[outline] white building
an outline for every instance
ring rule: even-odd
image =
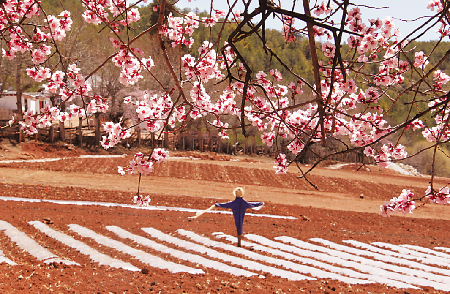
[[[45,107],[47,105],[51,105],[51,99],[43,93],[39,92],[28,92],[22,94],[22,112],[31,111],[35,114],[40,113],[40,109]],[[17,107],[16,92],[14,91],[4,91],[0,99],[0,108],[8,110],[17,111]]]

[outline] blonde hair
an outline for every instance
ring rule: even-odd
[[[233,190],[233,195],[236,197],[242,198],[244,195],[244,189],[242,187],[238,187]]]

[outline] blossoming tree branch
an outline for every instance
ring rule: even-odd
[[[425,149],[432,149],[430,187],[419,196],[407,190],[381,206],[381,214],[385,216],[398,212],[413,212],[416,201],[446,204],[450,201],[450,188],[434,186],[436,153],[445,152],[439,147],[448,142],[450,136],[448,83],[450,76],[440,70],[440,65],[450,54],[450,50],[430,66],[435,49],[427,54],[408,45],[427,31],[434,30],[441,35],[434,48],[449,35],[449,1],[433,0],[419,9],[428,8],[431,15],[414,31],[401,35],[392,18],[384,17],[363,21],[360,4],[346,0],[292,1],[285,6],[277,1],[228,0],[228,10],[216,10],[212,1],[208,17],[177,10],[176,1],[161,0],[145,7],[157,15],[157,22],[135,34],[133,25],[141,19],[139,7],[148,4],[143,0],[130,4],[123,0],[80,0],[83,8],[82,18],[87,25],[96,26],[97,32],[110,34],[108,46],[114,53],[99,61],[94,69],[86,70],[77,60],[66,55],[61,48],[73,24],[71,11],[61,9],[58,15],[47,14],[40,1],[30,0],[0,0],[0,28],[3,47],[2,58],[12,60],[18,55],[24,56],[31,62],[25,73],[36,82],[43,84],[46,91],[60,95],[65,108],[55,105],[42,109],[38,115],[27,111],[21,120],[12,119],[9,124],[20,124],[21,132],[28,135],[37,134],[37,129],[49,126],[52,120],[64,121],[70,117],[83,117],[108,110],[108,98],[93,94],[91,86],[99,70],[111,63],[121,71],[116,78],[122,85],[140,87],[142,80],[148,79],[159,87],[159,91],[148,91],[138,98],[124,97],[122,102],[134,105],[139,120],[137,124],[145,123],[150,132],[178,132],[193,120],[202,120],[217,128],[222,138],[227,138],[230,129],[241,128],[243,135],[251,127],[257,128],[265,145],[272,146],[282,138],[290,140],[287,148],[293,155],[290,160],[280,151],[275,160],[275,174],[282,174],[315,144],[326,148],[330,137],[340,141],[342,153],[360,150],[383,168],[417,154],[408,154],[401,142],[411,132],[419,133],[429,143]],[[266,23],[269,18],[277,18],[282,24],[280,30],[287,44],[299,38],[307,38],[314,77],[301,75],[270,47],[266,37]],[[277,68],[254,72],[239,44],[251,36],[256,36],[267,55],[284,68],[284,77]],[[164,161],[169,153],[162,149],[155,149],[149,154],[137,153],[128,167],[119,167],[119,172],[144,176],[152,172],[154,163]],[[130,136],[132,128],[108,121],[103,127],[107,134],[100,142],[107,150]],[[164,66],[156,71],[154,58],[135,45],[147,34],[155,34],[159,60]],[[202,27],[217,28],[218,35],[211,34],[204,42],[193,38],[195,31]],[[386,118],[399,103],[407,107],[399,123],[393,124]],[[330,157],[326,156],[306,170],[300,169],[303,179],[321,161]],[[136,202],[144,206],[150,200],[137,195]],[[198,54],[186,53],[193,46],[198,47]],[[163,76],[169,77],[170,82],[162,82]],[[72,103],[76,98],[82,101],[78,104]]]

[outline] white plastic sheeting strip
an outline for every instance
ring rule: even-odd
[[[173,273],[182,272],[187,272],[193,274],[201,274],[205,273],[200,269],[196,269],[170,262],[155,256],[143,251],[133,248],[123,243],[109,238],[102,235],[98,234],[91,230],[76,224],[69,224],[70,229],[74,231],[83,237],[91,238],[100,244],[117,250],[124,253],[128,254],[140,261],[153,267],[162,269],[166,269]]]
[[[0,231],[2,231],[14,242],[23,250],[27,251],[28,253],[46,264],[56,263],[60,263],[68,265],[79,265],[78,263],[68,260],[60,258],[51,252],[40,245],[34,240],[29,237],[24,233],[20,231],[16,228],[7,222],[0,220]]]
[[[338,256],[341,258],[358,262],[378,268],[377,274],[382,275],[388,278],[408,283],[413,285],[433,287],[438,290],[449,290],[449,284],[440,283],[428,280],[427,278],[441,279],[447,277],[439,276],[405,267],[400,267],[383,262],[361,257],[354,254],[350,254],[345,252],[316,245],[293,238],[282,236],[274,239],[289,243],[301,248],[306,248],[310,250],[323,252],[334,256]],[[388,263],[389,258],[386,258]],[[425,276],[426,278],[421,278]]]
[[[38,202],[42,202],[42,200],[40,199],[25,198],[15,197],[4,196],[0,196],[0,200],[7,201],[25,202],[32,202],[30,203]]]
[[[201,265],[205,267],[210,268],[238,276],[245,276],[247,277],[257,275],[251,272],[234,267],[232,267],[220,262],[204,258],[200,256],[182,251],[170,248],[164,245],[158,243],[147,238],[133,234],[119,227],[115,226],[107,226],[106,229],[113,232],[119,236],[119,237],[129,239],[143,245],[164,253],[169,254],[177,258]]]
[[[16,263],[5,256],[2,250],[0,250],[0,263],[6,263],[12,265],[17,265]]]
[[[307,273],[317,278],[328,278],[338,280],[350,284],[367,284],[375,282],[370,280],[368,275],[356,272],[352,270],[340,268],[318,261],[312,259],[304,258],[288,253],[257,244],[245,241],[241,241],[241,245],[247,247],[251,247],[252,249],[268,253],[274,256],[279,256],[285,259],[294,260],[299,262],[328,270],[328,272],[311,267],[293,263],[289,261],[285,261],[278,259],[283,267],[290,267],[294,270],[303,273]],[[218,239],[223,238],[230,242],[237,243],[237,238],[230,235],[213,233]],[[342,276],[341,274],[347,275],[349,277]]]
[[[81,155],[78,157],[82,159],[85,158],[123,158],[127,156],[126,154],[121,154],[123,155]]]
[[[177,230],[177,232],[182,235],[198,243],[204,244],[206,246],[210,247],[223,249],[234,253],[243,255],[251,260],[256,260],[277,265],[278,266],[284,266],[285,268],[292,269],[296,264],[287,261],[283,261],[270,257],[259,254],[234,246],[215,241],[205,237],[203,237],[193,232],[181,229]],[[277,269],[276,273],[269,266],[270,273],[274,275],[290,279],[291,272]],[[303,279],[307,278],[309,279],[311,278],[301,275],[299,276],[304,278]],[[267,269],[263,271],[268,271]]]
[[[388,256],[392,256],[400,259],[401,260],[395,259],[394,260],[409,266],[427,271],[428,272],[432,272],[439,273],[445,275],[450,276],[450,270],[424,265],[425,264],[436,264],[436,263],[425,258],[404,254],[402,254],[388,250],[384,249],[361,242],[353,240],[346,240],[342,242],[353,245],[353,246]],[[411,259],[420,261],[422,263],[411,263],[406,260]],[[449,263],[447,261],[447,266]],[[441,263],[443,262],[438,262]]]
[[[87,255],[94,261],[101,265],[105,265],[116,268],[121,268],[132,271],[140,271],[140,269],[136,267],[129,263],[113,258],[101,253],[82,242],[77,240],[70,236],[57,231],[52,229],[42,222],[36,221],[27,222],[48,236],[55,239],[63,244],[72,248],[83,254]]]
[[[312,278],[295,273],[271,267],[249,260],[240,258],[223,253],[217,251],[203,245],[201,245],[170,236],[170,235],[165,234],[158,230],[151,228],[142,228],[145,232],[149,234],[153,237],[163,241],[171,243],[183,248],[205,254],[211,257],[235,264],[242,267],[252,270],[268,272],[275,276],[277,276],[291,280],[313,280]],[[178,230],[178,232],[188,232],[183,230]]]
[[[423,247],[414,245],[410,245],[402,244],[404,245],[399,245],[399,246],[414,250],[421,252],[427,253],[433,255],[447,259],[449,259],[450,261],[450,255],[445,253],[440,252],[438,251]]]
[[[18,163],[22,163],[26,162],[29,163],[37,163],[48,162],[52,162],[62,160],[65,158],[43,158],[45,159],[41,159],[23,160],[4,160],[0,161],[0,164]]]
[[[245,234],[246,238],[267,246],[296,254],[302,256],[315,259],[335,265],[339,265],[357,270],[367,274],[363,274],[370,280],[393,287],[400,288],[407,288],[420,289],[409,284],[393,280],[389,278],[390,272],[378,269],[372,266],[366,265],[350,260],[343,259],[338,256],[333,256],[323,253],[300,248],[271,240],[261,236],[252,234]],[[348,273],[346,269],[342,269],[342,274]]]
[[[80,201],[54,200],[41,199],[23,198],[12,197],[4,196],[0,196],[0,200],[7,201],[35,202],[53,203],[57,204],[70,205],[94,205],[108,207],[121,207],[128,208],[149,210],[156,211],[169,211],[190,212],[194,213],[205,211],[203,210],[178,207],[154,206],[142,207],[135,205],[104,202]],[[296,217],[288,216],[261,214],[246,213],[246,216],[265,217],[269,218],[286,219],[290,219],[294,220],[297,219]],[[228,211],[210,211],[207,213],[232,214],[232,212]]]
[[[1,159],[0,164],[19,163],[25,163],[23,162],[30,163],[36,163],[51,162],[63,160],[68,159],[78,158],[82,159],[87,158],[123,158],[127,156],[128,155],[124,154],[122,155],[81,155],[77,157],[62,157],[52,158],[34,159],[26,160],[28,159],[20,160],[2,160]]]
[[[361,256],[368,256],[374,258],[375,260],[379,260],[396,264],[404,265],[412,268],[412,269],[400,267],[399,270],[392,269],[393,271],[397,271],[408,275],[415,276],[450,285],[450,277],[446,276],[436,275],[430,273],[435,270],[439,270],[439,268],[429,266],[416,262],[390,256],[386,256],[378,253],[374,253],[370,251],[357,249],[353,248],[343,245],[336,244],[336,243],[319,238],[313,238],[309,240],[319,242],[334,249],[350,253]],[[446,271],[447,275],[450,271]],[[420,268],[420,271],[416,270]]]
[[[444,252],[449,252],[450,254],[450,248],[442,247],[435,247],[434,249],[439,250],[446,251]]]
[[[372,242],[371,245],[372,245],[396,251],[405,256],[416,257],[414,258],[419,258],[422,263],[432,264],[440,266],[445,266],[445,267],[449,266],[450,260],[448,260],[427,254],[421,253],[415,250],[413,250],[397,245],[381,242]]]

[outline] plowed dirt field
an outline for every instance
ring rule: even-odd
[[[426,204],[411,215],[386,218],[379,216],[379,205],[407,189],[423,194],[430,178],[407,176],[373,166],[344,165],[338,169],[322,166],[315,169],[305,179],[299,178],[300,172],[291,166],[287,175],[275,175],[270,158],[219,155],[211,153],[173,152],[170,160],[155,167],[155,172],[141,180],[140,194],[151,196],[151,209],[138,209],[131,204],[139,183],[136,175],[117,175],[117,165],[126,165],[133,155],[121,155],[122,151],[115,151],[114,157],[103,151],[99,156],[68,146],[25,143],[18,147],[2,144],[0,154],[0,293],[258,293],[444,293],[450,290],[450,246],[450,207]],[[236,236],[233,218],[223,210],[216,209],[196,219],[188,219],[198,210],[206,209],[214,203],[233,200],[232,190],[238,186],[245,187],[247,201],[265,201],[265,206],[259,211],[248,211],[244,224],[244,243],[241,250],[237,250],[233,238],[225,239],[226,235]],[[148,260],[146,256],[158,257],[171,266]],[[126,237],[113,231],[120,228],[133,235]],[[118,263],[109,263],[96,257],[97,253]],[[439,178],[436,183],[446,185],[449,179]],[[143,244],[143,239],[158,243],[153,246]],[[303,242],[296,244],[287,242],[290,237]],[[216,261],[220,266],[211,266],[205,260]],[[184,269],[172,269],[172,265],[182,265]],[[159,233],[148,234],[149,228]],[[227,272],[228,266],[237,270]]]

